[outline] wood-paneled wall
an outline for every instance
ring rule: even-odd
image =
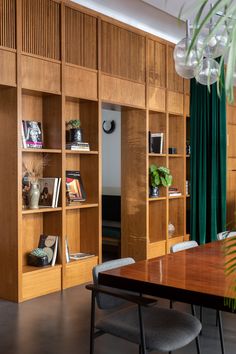
[[[16,13],[15,9],[16,5],[15,0],[0,0],[0,46],[2,46],[14,49],[16,48],[16,18],[15,13]]]
[[[93,69],[97,69],[97,19],[94,17],[80,12],[72,8],[66,7],[65,14],[65,27],[66,49],[66,62],[81,66],[87,67]]]
[[[23,26],[22,31],[22,48],[24,52],[41,56],[48,58],[59,60],[61,59],[60,52],[60,4],[51,0],[22,0],[22,22]]]
[[[102,20],[101,33],[101,67],[103,72],[113,75],[136,81],[141,83],[145,83],[145,37],[135,33],[130,30],[118,27],[118,26]]]

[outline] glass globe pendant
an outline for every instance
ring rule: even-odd
[[[210,85],[214,84],[217,80],[219,73],[219,65],[216,60],[215,60],[211,58],[204,58],[200,63],[195,72],[195,77],[198,82],[203,85]]]
[[[194,77],[194,71],[197,66],[198,62],[197,53],[195,49],[191,49],[189,53],[188,52],[191,41],[190,37],[189,20],[187,20],[186,23],[186,38],[183,39],[176,44],[173,55],[174,55],[175,67],[177,73],[181,76],[187,79],[190,79]]]

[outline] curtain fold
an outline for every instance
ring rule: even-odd
[[[224,85],[224,74],[222,71],[221,80],[221,98],[218,97],[216,84],[211,85],[209,93],[208,87],[197,83],[195,79],[191,79],[190,118],[190,125],[191,129],[190,133],[191,151],[190,176],[191,180],[190,191],[191,196],[190,209],[190,229],[191,239],[195,240],[200,244],[202,244],[216,240],[217,233],[225,230],[226,226],[226,148],[226,105]]]

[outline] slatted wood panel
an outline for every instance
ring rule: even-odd
[[[29,53],[57,60],[60,60],[60,4],[51,0],[22,0],[22,47],[23,51]]]
[[[93,69],[97,69],[97,19],[94,17],[80,12],[71,8],[66,7],[65,16],[65,27],[66,49],[66,62],[81,66],[87,67]]]
[[[168,54],[167,62],[168,68],[167,67],[168,73],[168,89],[173,91],[182,92],[184,91],[184,80],[176,73],[174,60],[173,58],[173,54],[174,48],[169,46],[167,54]]]
[[[153,40],[148,40],[148,60],[149,80],[149,84],[156,86],[162,87],[166,87],[166,45]]]
[[[0,0],[0,46],[2,46],[14,49],[16,48],[16,29],[15,4],[15,0]]]
[[[101,53],[101,63],[103,72],[133,80],[143,83],[145,82],[145,37],[137,34],[133,32],[103,21],[102,23],[101,44],[102,48]]]

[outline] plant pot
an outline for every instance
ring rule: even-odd
[[[78,143],[83,141],[82,130],[81,128],[74,128],[70,129],[70,142],[73,143]]]
[[[157,187],[150,187],[150,197],[159,197],[159,188]]]
[[[37,182],[33,182],[32,181],[31,186],[29,193],[29,208],[32,209],[38,209],[39,207],[39,203],[40,193],[39,186]]]

